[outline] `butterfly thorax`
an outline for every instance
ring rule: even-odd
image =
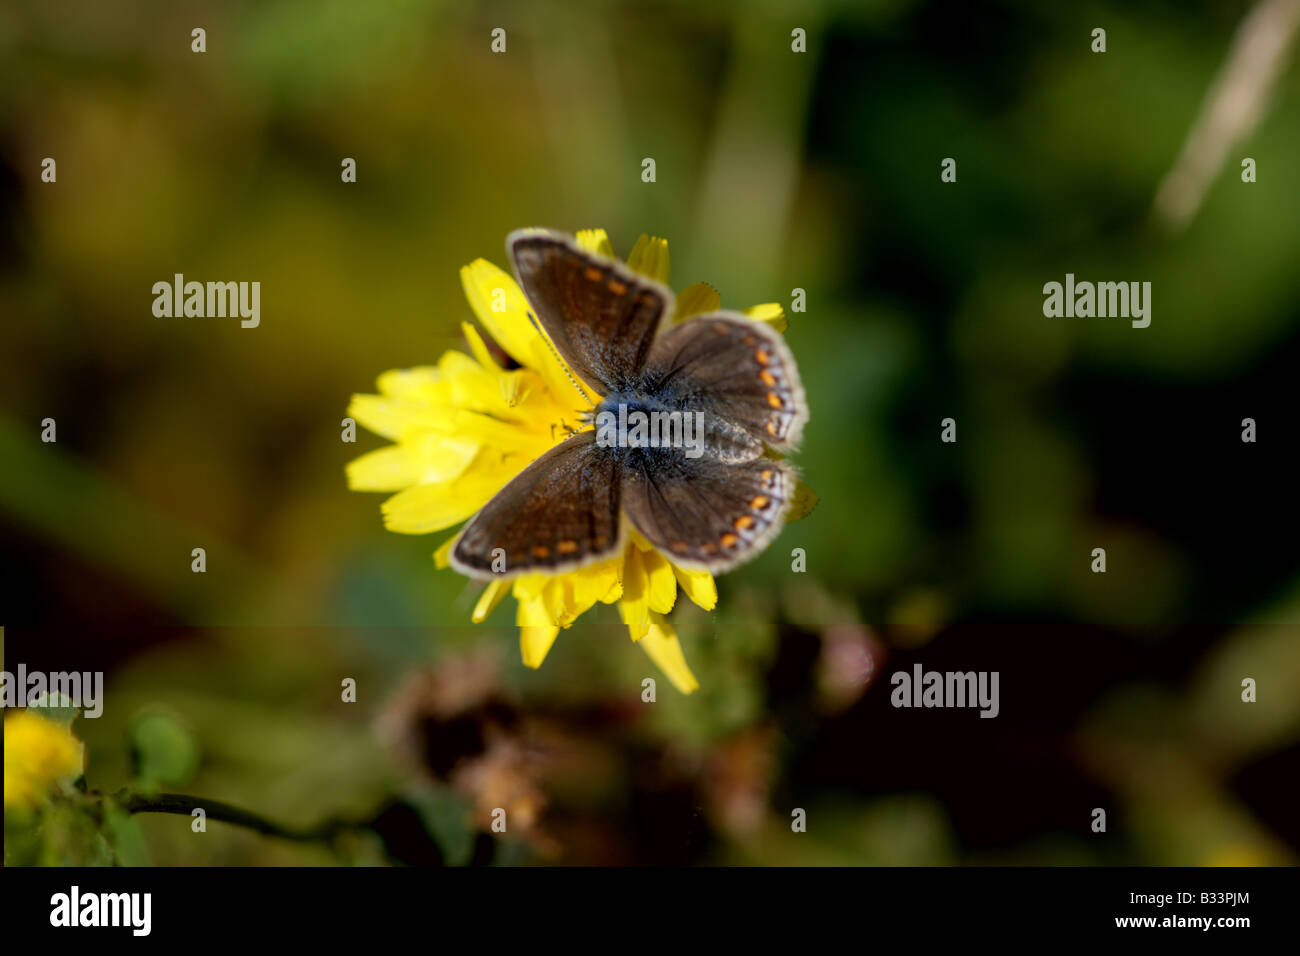
[[[646,389],[638,387],[630,387],[613,391],[604,397],[591,414],[593,419],[603,411],[612,413],[617,416],[621,406],[628,412],[636,411],[645,413],[658,412],[665,413],[673,411],[684,411],[681,407],[672,407],[661,398]]]
[[[762,445],[734,424],[677,395],[667,395],[642,387],[612,390],[585,418],[595,426],[598,446],[624,450],[635,459],[649,453],[653,456],[680,454],[692,459],[706,456],[723,461],[749,461],[761,454]]]

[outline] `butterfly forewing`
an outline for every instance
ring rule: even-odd
[[[707,457],[691,459],[662,449],[629,456],[623,472],[623,509],[640,533],[674,562],[685,567],[720,572],[755,557],[779,531],[792,499],[795,483],[792,473],[783,464],[764,458],[742,463],[726,463]]]
[[[605,395],[626,388],[639,379],[662,315],[671,310],[672,294],[665,286],[636,273],[614,260],[582,250],[570,237],[531,228],[512,233],[506,242],[521,286],[540,323],[571,370]]]
[[[794,358],[777,332],[738,313],[719,312],[693,318],[667,331],[654,344],[644,373],[648,387],[671,405],[703,411],[707,422],[712,415],[776,449],[787,449],[797,444],[809,413]]]
[[[469,522],[451,551],[450,562],[458,571],[480,579],[507,578],[530,572],[556,572],[571,570],[616,554],[621,546],[620,527],[621,464],[616,449],[597,447],[592,431],[581,432],[549,450],[514,478]]]

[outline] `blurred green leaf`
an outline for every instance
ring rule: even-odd
[[[470,806],[461,796],[448,788],[435,786],[407,794],[407,799],[418,811],[425,826],[442,852],[447,865],[460,866],[468,863],[472,855],[476,834],[470,824]]]
[[[197,769],[199,761],[198,745],[190,731],[176,718],[164,711],[147,711],[136,718],[130,730],[132,758],[135,775],[140,785],[145,788],[182,786],[192,778]]]
[[[150,863],[143,835],[136,819],[112,801],[105,801],[103,831],[114,852],[116,863],[122,866],[144,866]]]
[[[796,484],[791,506],[786,518],[787,523],[800,520],[808,516],[814,509],[820,500],[818,495],[803,481],[799,480]]]

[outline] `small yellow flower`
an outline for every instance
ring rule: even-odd
[[[23,710],[4,720],[4,806],[6,810],[28,811],[36,807],[58,781],[79,776],[83,767],[83,746],[66,727],[27,711]]]
[[[461,270],[462,284],[471,307],[491,338],[521,367],[504,369],[471,323],[461,324],[471,354],[448,350],[435,366],[389,371],[378,377],[378,395],[354,395],[348,415],[394,444],[362,456],[347,465],[348,482],[352,490],[398,492],[381,505],[387,529],[401,533],[422,534],[454,528],[474,515],[519,472],[579,427],[574,384],[554,356],[551,345],[529,318],[527,299],[513,278],[492,263],[480,258]],[[710,573],[680,568],[630,528],[628,545],[619,557],[566,573],[530,575],[488,583],[473,612],[473,621],[482,622],[509,592],[516,598],[523,662],[539,668],[557,635],[597,603],[616,604],[630,634],[680,691],[687,694],[698,688],[667,615],[674,606],[679,586],[701,608],[713,610],[718,596]],[[667,285],[670,276],[667,240],[641,235],[627,259],[628,267]],[[710,286],[699,282],[676,296],[676,310],[666,324],[720,308],[720,296]],[[747,310],[748,315],[783,332],[786,320],[780,304],[769,303]],[[582,248],[613,257],[605,230],[585,230],[575,237]],[[438,568],[447,568],[454,535],[433,555]],[[594,406],[600,395],[586,383],[578,383]]]

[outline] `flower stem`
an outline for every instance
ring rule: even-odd
[[[367,827],[369,823],[332,818],[310,828],[300,829],[284,827],[257,814],[223,802],[187,795],[166,793],[144,794],[123,789],[114,798],[129,813],[163,813],[190,816],[196,808],[203,810],[206,817],[250,829],[261,834],[301,842],[331,841],[343,832]]]

